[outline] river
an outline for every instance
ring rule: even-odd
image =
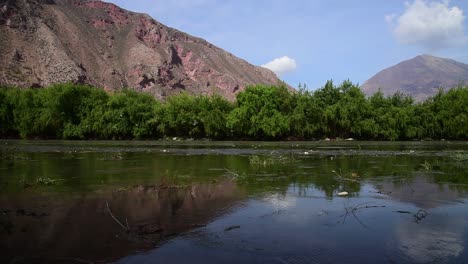
[[[1,140],[0,148],[0,263],[290,263],[468,263],[468,142],[221,142],[199,141],[29,141]]]

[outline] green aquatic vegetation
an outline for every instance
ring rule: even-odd
[[[108,152],[110,153],[105,153],[103,160],[123,160],[124,158],[124,154],[121,152]]]
[[[8,153],[1,152],[0,155],[0,159],[8,160],[13,161],[19,161],[23,160],[24,161],[32,159],[25,153]]]
[[[427,161],[423,162],[425,163],[420,164],[421,167],[428,171],[432,170],[433,167],[432,164],[431,164]]]
[[[258,156],[256,155],[254,155],[249,157],[249,163],[252,165],[267,165],[265,160],[264,160]]]
[[[240,181],[246,180],[248,177],[249,176],[245,173],[240,173],[230,170],[226,168],[224,168],[224,169],[231,179],[237,180]]]
[[[282,164],[286,164],[294,162],[296,159],[291,155],[270,156],[265,156],[253,155],[249,157],[249,163],[250,165],[259,166],[266,166]]]
[[[338,172],[334,170],[330,171],[333,173],[337,176],[338,180],[343,181],[348,181],[358,183],[359,176],[357,172],[353,172],[349,173],[349,176],[342,173],[341,168]]]
[[[461,152],[457,152],[455,153],[454,153],[450,156],[452,160],[454,160],[456,162],[468,162],[468,153]]]
[[[42,178],[42,177],[37,179],[37,184],[40,185],[54,185],[58,183],[58,180],[49,178]]]

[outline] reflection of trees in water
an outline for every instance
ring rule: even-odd
[[[124,255],[132,250],[148,248],[170,236],[204,224],[225,211],[238,197],[237,187],[252,195],[265,195],[277,209],[295,206],[295,199],[289,199],[292,192],[297,192],[297,196],[305,196],[313,189],[323,193],[330,199],[337,191],[346,190],[352,195],[360,195],[364,185],[369,183],[384,191],[390,198],[412,203],[424,208],[433,208],[433,201],[452,202],[468,189],[465,166],[454,166],[437,157],[397,156],[383,157],[338,155],[334,156],[298,156],[294,162],[264,166],[251,166],[248,156],[234,155],[198,155],[194,156],[121,152],[115,156],[99,153],[79,153],[64,157],[60,154],[29,153],[24,155],[29,159],[16,159],[0,160],[0,166],[8,169],[12,176],[8,181],[16,177],[33,180],[37,177],[68,178],[52,188],[58,193],[39,195],[27,190],[16,197],[12,194],[0,196],[0,209],[12,209],[0,221],[0,247],[8,254],[0,258],[9,258],[21,251],[31,255],[37,254],[45,257],[58,256],[76,256],[96,260],[105,260]],[[129,236],[107,213],[105,201],[108,201],[113,214],[124,223],[127,217],[131,231]],[[141,183],[138,187],[118,192],[101,191],[102,186],[127,186]],[[69,191],[87,193],[80,197],[72,196],[64,197],[59,193]],[[332,170],[338,171],[345,177],[357,180],[346,182],[335,175]],[[432,164],[432,171],[425,170],[419,165],[426,161]],[[240,176],[233,178],[224,168],[231,170]],[[27,209],[24,214],[15,212],[19,208]],[[16,187],[15,183],[10,182],[7,188]],[[42,217],[33,217],[32,212],[37,215],[48,214]],[[11,230],[11,234],[1,231],[2,225],[4,230]],[[159,184],[152,187],[146,184]]]
[[[407,197],[406,201],[417,192],[421,200],[428,200],[427,193],[435,194],[434,200],[441,198],[447,201],[454,200],[468,190],[468,179],[464,170],[450,165],[441,158],[405,156],[386,157],[352,156],[322,157],[302,157],[293,163],[285,164],[272,164],[268,166],[255,166],[232,168],[240,175],[245,175],[238,180],[240,185],[250,193],[278,192],[285,195],[292,186],[299,196],[306,196],[309,189],[315,189],[323,192],[327,197],[331,198],[338,192],[344,190],[353,195],[358,195],[361,190],[363,184],[370,183],[375,185],[377,189],[395,198],[399,196]],[[434,171],[426,171],[421,166],[426,160],[439,165],[434,167]]]
[[[0,231],[0,248],[5,249],[5,254],[0,259],[5,259],[7,264],[16,256],[40,257],[40,259],[77,258],[95,261],[108,261],[125,255],[136,250],[148,249],[172,236],[206,224],[215,217],[224,213],[241,197],[233,181],[224,181],[216,184],[196,184],[185,187],[177,186],[137,186],[124,191],[105,192],[101,194],[90,194],[72,197],[63,197],[59,195],[48,197],[32,197],[16,199],[12,197],[0,197],[0,208],[9,208],[8,216],[13,227],[10,233]],[[129,228],[128,232],[115,222],[108,212],[106,203],[108,203],[113,215],[124,224],[128,221]],[[22,215],[15,211],[19,208],[26,208],[26,213]],[[47,216],[34,217],[45,211]],[[34,211],[34,215],[29,214]]]
[[[152,155],[135,152],[127,152],[120,148],[112,152],[96,153],[75,153],[72,148],[64,153],[25,153],[19,152],[14,155],[25,155],[28,159],[0,160],[0,167],[7,167],[11,175],[20,175],[27,181],[34,181],[41,177],[67,179],[55,188],[67,190],[74,190],[78,189],[90,191],[102,184],[109,184],[125,182],[146,184],[164,180],[174,184],[198,182],[209,182],[225,174],[222,168],[227,168],[241,175],[247,176],[239,183],[246,183],[243,187],[252,192],[275,191],[286,192],[290,184],[303,189],[314,187],[324,192],[328,197],[332,197],[335,192],[345,188],[348,192],[355,193],[361,190],[360,183],[342,182],[337,179],[331,170],[340,171],[344,176],[349,177],[351,173],[356,173],[360,182],[370,180],[375,183],[392,181],[396,187],[402,187],[412,183],[413,177],[422,174],[427,175],[432,182],[444,185],[449,184],[450,188],[460,191],[468,191],[468,177],[466,177],[466,167],[454,162],[448,157],[421,157],[408,155],[384,156],[377,157],[369,156],[361,156],[359,151],[355,150],[356,155],[345,155],[321,156],[320,150],[311,155],[294,157],[294,161],[266,166],[252,166],[249,162],[249,157],[240,155],[174,155],[170,153]],[[426,162],[431,163],[432,171],[425,171],[420,165]],[[14,188],[17,182],[10,182],[6,188]],[[74,158],[67,158],[69,154]],[[440,174],[433,172],[445,172]]]

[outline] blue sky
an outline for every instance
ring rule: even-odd
[[[300,83],[306,83],[310,90],[319,88],[329,79],[339,82],[348,79],[356,83],[362,83],[382,69],[421,54],[431,54],[436,56],[445,57],[468,63],[468,18],[468,1],[464,0],[312,0],[142,0],[135,1],[122,0],[109,0],[111,2],[131,11],[146,13],[162,23],[206,40],[255,65],[264,65],[276,71],[281,79],[295,87]]]

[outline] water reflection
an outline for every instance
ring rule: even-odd
[[[151,248],[163,241],[194,228],[204,226],[214,218],[223,214],[239,199],[240,194],[235,184],[230,179],[214,184],[195,184],[188,186],[137,186],[116,191],[104,191],[97,193],[76,194],[71,196],[53,196],[29,195],[22,197],[0,195],[0,206],[2,210],[0,232],[0,248],[2,248],[2,263],[60,262],[101,261],[108,261],[135,251]],[[110,216],[107,203],[112,214],[126,227],[128,222],[127,231]]]
[[[318,191],[313,189],[307,190],[309,196],[295,196],[296,191],[292,186],[286,196],[269,195],[261,199],[250,199],[240,208],[212,222],[204,228],[175,239],[155,250],[123,258],[116,263],[150,263],[154,261],[164,263],[324,263],[465,263],[468,257],[464,247],[467,237],[465,230],[468,213],[465,206],[444,206],[429,211],[429,215],[423,220],[416,223],[414,215],[418,209],[414,205],[376,197],[338,198],[328,199]],[[351,216],[344,222],[345,207],[354,207],[362,204],[379,205],[379,207],[371,207],[356,211],[356,219]],[[226,227],[238,225],[238,229],[226,231]],[[408,211],[412,214],[399,214],[397,210]],[[367,190],[371,190],[373,186],[363,186]],[[177,252],[185,252],[179,256]]]
[[[10,144],[7,149],[0,146],[0,244],[2,263],[63,262],[177,263],[467,263],[468,219],[468,179],[466,163],[451,159],[451,153],[465,151],[465,145],[437,144],[433,147],[419,143],[388,145],[369,144],[360,149],[354,145],[341,146],[336,144],[328,146],[308,144],[291,147],[287,143],[254,146],[250,143],[232,146],[227,143],[175,146],[153,143],[101,143],[25,142],[15,148]],[[38,182],[39,177],[52,180],[50,185]],[[348,196],[337,196],[342,191],[349,192]],[[423,217],[417,212],[426,212]]]
[[[397,238],[398,247],[397,248],[401,253],[407,256],[408,261],[419,263],[444,263],[451,259],[455,259],[461,255],[464,250],[464,241],[463,232],[465,228],[465,224],[459,219],[452,220],[445,217],[442,219],[432,220],[433,224],[429,224],[422,226],[415,227],[413,223],[401,223],[395,230]],[[436,218],[440,216],[432,214],[431,217]]]
[[[403,184],[400,180],[388,180],[376,185],[380,192],[387,195],[393,200],[412,204],[419,208],[428,209],[446,205],[454,204],[462,202],[459,198],[460,198],[461,193],[451,188],[449,184],[437,184],[433,182],[428,182],[428,178],[421,175],[412,178],[410,183],[406,179]]]

